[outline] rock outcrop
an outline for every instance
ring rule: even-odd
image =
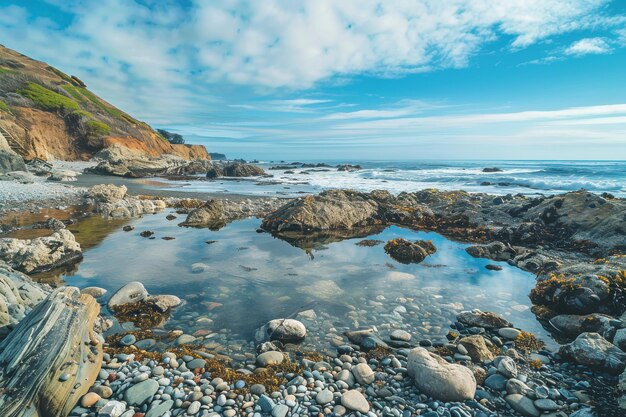
[[[266,175],[265,171],[261,168],[255,165],[236,162],[230,163],[213,163],[206,172],[206,177],[210,179],[221,177],[253,177]]]
[[[415,384],[420,391],[438,400],[447,401],[461,401],[473,399],[476,391],[476,379],[470,369],[461,365],[453,364],[448,363],[438,355],[430,353],[424,348],[418,347],[410,351],[407,360],[407,369],[408,373],[414,380]]]
[[[98,303],[90,295],[81,295],[78,289],[73,287],[62,287],[55,290],[23,319],[0,345],[0,415],[7,417],[51,417],[66,416],[82,396],[87,392],[98,376],[103,356],[102,348],[104,339],[94,331],[94,323],[100,309]]]
[[[0,45],[0,127],[8,130],[15,140],[14,148],[26,160],[34,159],[87,160],[101,150],[118,146],[147,158],[156,158],[166,155],[173,155],[186,160],[199,159],[209,160],[210,156],[203,146],[171,144],[145,123],[141,122],[93,94],[82,81],[42,62],[31,59],[17,52]],[[20,161],[0,149],[0,165],[9,165],[12,170],[21,167]]]
[[[419,240],[412,242],[402,238],[396,238],[398,239],[393,239],[387,242],[384,248],[385,252],[389,254],[393,259],[401,263],[407,264],[412,263],[420,263],[428,256],[436,252],[436,248],[431,241]]]
[[[45,298],[51,290],[48,287],[43,285],[34,283],[27,275],[14,270],[4,263],[0,262],[0,339],[4,338],[14,326],[20,322],[30,310]]]
[[[124,186],[117,186],[110,184],[102,184],[91,187],[86,194],[85,202],[89,204],[93,204],[96,212],[108,217],[124,218],[138,216],[144,214],[152,214],[163,210],[167,206],[164,200],[158,199],[131,197],[127,195],[127,188]]]
[[[571,344],[563,345],[560,349],[560,354],[579,363],[611,373],[617,374],[624,371],[626,364],[626,353],[621,350],[605,339],[597,333],[581,333]]]
[[[153,157],[146,156],[144,153],[139,153],[129,150],[122,146],[117,145],[98,152],[96,156],[102,160],[94,167],[87,170],[97,174],[136,178],[154,176],[177,176],[186,175],[203,174],[211,168],[212,164],[210,160],[206,159],[197,159],[189,160],[177,155],[166,154]]]
[[[11,267],[17,270],[27,273],[35,273],[50,270],[68,264],[74,263],[82,259],[82,252],[79,244],[75,239],[74,235],[67,229],[62,229],[55,232],[50,236],[31,239],[3,238],[0,239],[0,261],[4,261]]]

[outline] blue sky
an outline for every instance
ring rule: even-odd
[[[243,0],[3,0],[0,4],[0,43],[83,79],[95,93],[151,125],[182,133],[189,142],[205,144],[212,151],[253,159],[626,159],[626,2],[619,0],[400,0],[385,2],[366,0],[267,0],[263,1]]]

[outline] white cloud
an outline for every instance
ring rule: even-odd
[[[512,37],[511,47],[522,48],[552,36],[583,28],[613,26],[622,21],[619,17],[603,16],[601,7],[611,0],[399,0],[381,3],[377,0],[306,0],[295,2],[288,0],[192,0],[189,8],[175,2],[153,3],[151,8],[138,0],[79,0],[64,2],[53,0],[55,4],[74,15],[71,25],[62,32],[47,22],[22,19],[13,27],[0,19],[0,36],[18,46],[28,45],[45,59],[51,58],[72,68],[101,71],[112,77],[122,69],[138,79],[175,85],[188,83],[190,78],[197,82],[244,84],[258,87],[304,89],[324,80],[364,73],[387,76],[439,68],[466,66],[474,54],[488,43],[504,35]],[[582,40],[573,50],[603,49],[598,41]],[[20,14],[13,8],[0,10]],[[61,46],[65,53],[58,56]]]
[[[595,38],[585,38],[577,41],[571,44],[565,51],[565,55],[572,55],[579,56],[591,54],[604,54],[608,53],[612,51],[612,47],[608,44],[606,40],[602,38],[597,37]]]

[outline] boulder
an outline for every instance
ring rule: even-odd
[[[269,322],[258,330],[256,335],[257,341],[276,340],[283,343],[298,342],[302,341],[306,335],[306,328],[302,322],[294,319],[274,319]]]
[[[14,152],[7,146],[4,148],[0,145],[0,174],[15,171],[27,171],[27,169],[23,159],[21,156]]]
[[[90,187],[87,193],[87,197],[97,202],[102,203],[114,203],[122,199],[126,196],[127,192],[127,187],[123,185],[118,186],[111,184],[101,184]]]
[[[407,361],[407,369],[408,373],[414,380],[415,384],[420,391],[438,400],[445,401],[461,401],[473,399],[476,389],[476,380],[472,372],[469,368],[456,364],[450,364],[438,355],[430,353],[424,348],[419,347],[410,350]]]
[[[82,259],[82,252],[79,244],[75,239],[74,235],[68,230],[64,229],[55,232],[50,236],[31,239],[0,238],[0,260],[5,262],[14,269],[27,273],[35,273],[50,270],[65,265],[75,263]]]
[[[182,226],[191,227],[207,227],[211,229],[218,229],[226,224],[226,220],[224,212],[224,203],[220,200],[209,200],[202,206],[191,211],[188,215],[185,221],[181,223]]]
[[[353,366],[351,370],[356,380],[360,385],[364,385],[371,384],[375,379],[375,373],[367,363],[360,363],[354,366]]]
[[[108,302],[108,307],[113,310],[120,307],[130,304],[138,303],[138,302],[146,300],[148,297],[148,293],[143,284],[140,282],[134,281],[136,282],[131,282],[125,285],[112,295]]]
[[[419,240],[412,242],[402,238],[389,240],[384,247],[385,252],[389,254],[393,259],[401,263],[407,264],[412,263],[420,263],[428,256],[436,252],[436,248],[431,241]]]
[[[325,231],[344,230],[375,225],[382,223],[378,211],[378,203],[365,193],[343,190],[329,190],[314,196],[309,196],[298,199],[286,204],[263,219],[262,229],[272,232],[302,232]]]
[[[616,374],[622,372],[626,366],[626,353],[621,350],[605,339],[599,333],[581,333],[572,343],[561,346],[559,353],[563,356],[571,359],[578,363],[592,367],[601,369],[607,372]]]
[[[457,316],[457,320],[464,325],[472,327],[480,327],[488,329],[492,329],[506,327],[510,327],[511,323],[494,313],[490,312],[483,312],[477,309],[470,311],[465,311]]]
[[[231,163],[217,164],[215,163],[207,170],[206,177],[210,179],[221,177],[246,177],[263,176],[266,174],[263,169],[255,165],[236,162]]]
[[[472,360],[478,362],[485,362],[483,361],[493,360],[495,356],[488,348],[484,338],[479,335],[472,335],[463,338],[459,340],[459,344],[464,346]]]

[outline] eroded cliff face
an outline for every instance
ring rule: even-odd
[[[87,160],[103,149],[111,146],[128,148],[130,152],[145,157],[157,157],[163,155],[174,155],[186,159],[211,159],[206,149],[199,145],[172,145],[145,123],[141,122],[93,94],[80,79],[66,74],[42,62],[36,61],[0,45],[0,127],[10,133],[12,143],[10,147],[27,160],[35,158],[69,160]]]

